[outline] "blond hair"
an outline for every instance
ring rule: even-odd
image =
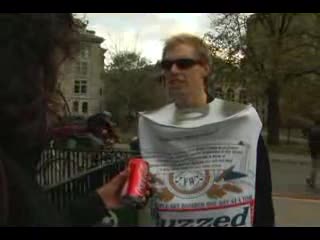
[[[162,57],[163,59],[165,55],[168,51],[181,44],[185,44],[190,46],[193,47],[196,53],[203,62],[207,64],[211,67],[211,56],[209,48],[205,42],[200,38],[197,36],[187,33],[182,33],[173,36],[169,38],[165,41],[165,44],[163,50]]]

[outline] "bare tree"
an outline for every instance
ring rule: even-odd
[[[281,91],[285,85],[302,77],[319,75],[320,63],[319,65],[320,39],[319,25],[320,19],[319,14],[315,13],[308,14],[298,13],[262,13],[254,14],[232,13],[212,14],[211,22],[213,30],[205,35],[205,39],[211,47],[213,55],[223,52],[226,60],[238,64],[241,68],[243,76],[250,80],[250,84],[260,88],[267,97],[268,101],[268,118],[267,122],[268,132],[268,142],[271,144],[279,144],[280,126],[281,120],[279,104],[281,96]]]

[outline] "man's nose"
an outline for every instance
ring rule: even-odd
[[[171,66],[170,72],[175,73],[179,72],[179,69],[175,63]]]

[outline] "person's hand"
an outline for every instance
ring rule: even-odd
[[[97,188],[97,192],[103,201],[107,209],[118,209],[122,207],[123,207],[123,205],[121,201],[123,188],[128,178],[129,174],[128,168],[122,172],[116,176],[109,182],[104,185],[98,189]],[[149,197],[150,197],[151,193],[151,177],[149,174],[148,178],[147,189],[146,194],[143,199],[144,204],[143,205],[145,206]]]
[[[128,178],[128,171],[126,168],[126,170],[122,172],[116,176],[110,181],[98,189],[97,188],[97,192],[103,201],[107,209],[117,209],[122,207],[121,198],[121,193],[124,186]]]
[[[142,204],[139,206],[137,206],[137,209],[143,209],[147,204],[148,200],[152,194],[153,193],[152,184],[152,178],[151,174],[148,175],[147,184],[147,188],[145,196],[143,198]]]

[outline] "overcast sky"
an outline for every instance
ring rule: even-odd
[[[185,32],[196,34],[201,37],[204,33],[208,31],[209,25],[209,18],[207,13],[86,13],[86,17],[89,21],[88,29],[96,31],[96,35],[103,37],[105,40],[101,47],[109,49],[114,49],[116,47],[121,50],[135,50],[142,53],[141,54],[145,57],[154,62],[160,59],[164,40],[174,34]],[[79,13],[78,16],[83,16],[83,13]]]

